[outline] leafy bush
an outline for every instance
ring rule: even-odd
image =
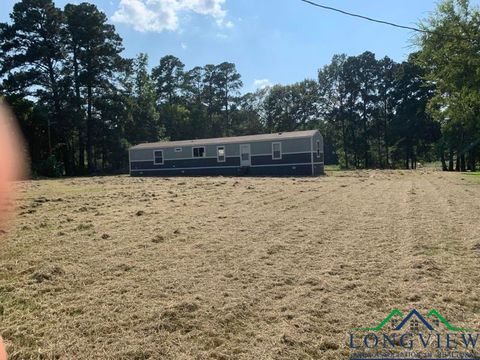
[[[57,160],[56,155],[50,155],[46,160],[40,161],[32,165],[32,172],[34,176],[57,177],[63,176],[64,172],[63,164]]]

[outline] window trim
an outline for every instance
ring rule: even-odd
[[[165,154],[163,149],[156,149],[158,150],[153,150],[153,153],[154,165],[163,165],[165,160],[164,155]],[[157,162],[157,158],[156,154],[157,152],[161,152],[162,154],[162,162]]]
[[[194,146],[196,147],[192,147],[192,158],[194,159],[201,158],[205,158],[206,156],[206,147],[204,146]],[[201,149],[199,148],[203,148],[203,156],[197,156],[197,158],[194,154],[194,150],[197,149]]]
[[[175,148],[174,152],[177,153],[184,151],[183,150],[183,148],[182,147],[179,147]]]
[[[226,146],[224,145],[220,145],[216,147],[217,153],[217,162],[222,163],[226,162]],[[222,147],[224,152],[223,156],[223,160],[220,160],[219,157],[219,149],[221,149]]]
[[[282,143],[280,142],[272,142],[272,150],[271,157],[272,155],[272,160],[281,160],[283,156],[282,145]],[[280,157],[275,157],[275,155],[274,146],[278,144],[279,146]]]

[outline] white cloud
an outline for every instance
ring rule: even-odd
[[[257,89],[263,89],[272,85],[269,79],[257,79],[255,80],[254,81],[254,88]]]
[[[226,13],[222,6],[226,0],[178,0],[178,4],[188,10],[190,10],[203,15],[210,15],[217,19],[222,19],[225,17]]]
[[[217,33],[215,36],[219,39],[224,40],[228,39],[228,35],[223,33]]]
[[[233,22],[231,21],[226,21],[223,19],[219,19],[221,20],[217,20],[217,25],[219,25],[221,27],[229,28],[233,28],[234,26]]]
[[[168,6],[156,6],[151,3],[144,2],[143,0],[121,0],[118,8],[112,16],[112,21],[132,25],[135,30],[143,32],[150,31],[176,30],[178,27],[178,18],[173,8]],[[160,3],[166,3],[164,1]]]
[[[135,30],[142,32],[153,31],[151,32],[174,31],[179,30],[179,17],[182,12],[193,12],[201,15],[213,17],[218,26],[230,28],[233,27],[233,22],[225,20],[226,15],[226,11],[223,6],[226,0],[120,0],[119,6],[111,18],[115,22],[132,25]]]
[[[182,49],[185,50],[188,48],[187,44],[182,42],[181,44],[180,44]]]

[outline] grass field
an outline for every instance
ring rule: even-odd
[[[414,171],[329,172],[328,176],[315,178],[131,178],[126,176],[32,181],[19,184],[20,196],[17,220],[2,236],[0,248],[0,332],[7,343],[11,359],[341,359],[348,358],[347,335],[351,328],[375,325],[395,307],[407,312],[414,307],[425,312],[434,307],[457,326],[480,327],[480,177],[418,169]]]

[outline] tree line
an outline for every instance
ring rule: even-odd
[[[415,54],[411,55],[408,61],[397,63],[387,57],[377,60],[372,52],[366,52],[358,56],[336,55],[331,63],[319,71],[319,85],[324,113],[324,131],[333,144],[340,161],[345,167],[362,168],[376,167],[380,168],[403,167],[408,169],[415,168],[418,160],[435,160],[434,144],[441,138],[440,125],[426,112],[426,107],[434,92],[434,87],[423,81],[424,70],[414,63]]]
[[[148,54],[140,54],[134,59],[124,58],[122,40],[105,16],[93,3],[68,4],[62,9],[56,7],[52,0],[23,0],[15,4],[8,23],[0,24],[0,93],[10,105],[18,119],[27,142],[33,170],[40,175],[75,175],[122,171],[128,168],[128,146],[144,142],[228,136],[318,128],[325,136],[325,159],[332,163],[339,162],[344,168],[415,168],[419,161],[441,160],[445,170],[474,170],[479,157],[478,87],[478,41],[466,36],[463,42],[444,37],[437,31],[456,31],[463,36],[466,29],[470,29],[469,37],[478,34],[478,12],[464,0],[448,0],[441,3],[434,17],[424,27],[433,31],[417,38],[419,50],[402,63],[397,63],[389,58],[377,59],[373,53],[366,52],[357,56],[335,55],[330,63],[318,71],[318,77],[289,85],[276,85],[241,95],[243,83],[234,63],[225,62],[187,69],[179,58],[168,54],[150,68]],[[451,55],[462,66],[454,67],[444,58]],[[449,54],[453,46],[459,54]]]

